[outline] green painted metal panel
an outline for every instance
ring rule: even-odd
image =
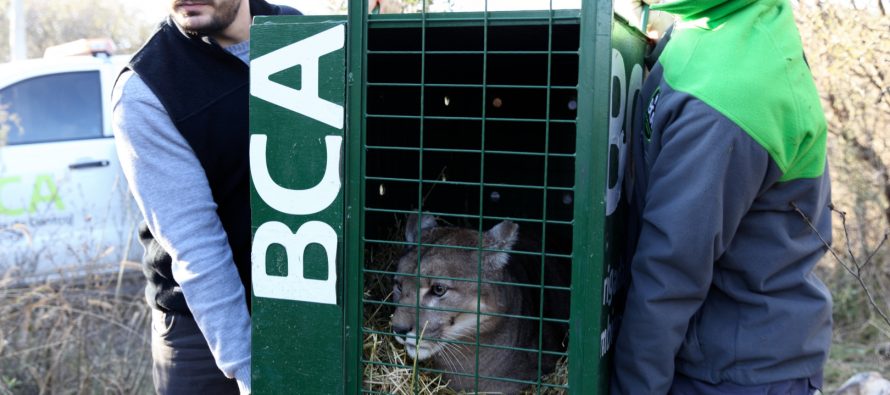
[[[344,339],[343,335],[344,217],[344,196],[342,182],[342,142],[344,134],[345,81],[345,21],[314,21],[305,19],[295,24],[286,20],[258,19],[251,29],[251,96],[250,100],[251,156],[251,202],[253,235],[252,313],[253,331],[253,388],[255,393],[343,393]]]
[[[345,393],[352,394],[360,393],[362,382],[362,373],[361,364],[363,347],[362,326],[363,310],[360,302],[363,296],[362,262],[365,260],[362,240],[364,196],[364,166],[365,157],[363,148],[365,124],[364,83],[367,79],[366,62],[367,35],[366,30],[368,14],[363,11],[367,8],[367,0],[354,0],[349,3],[347,52],[348,58],[347,125],[346,136],[347,146],[346,167],[347,218],[346,227],[347,255],[351,264],[347,264],[346,291],[347,303],[345,333],[346,341],[344,377]]]
[[[606,369],[600,358],[601,306],[602,285],[600,281],[604,258],[605,197],[607,168],[608,114],[610,47],[611,5],[606,2],[588,2],[582,12],[578,91],[578,105],[581,110],[578,115],[576,146],[575,198],[573,232],[573,264],[572,305],[570,330],[569,387],[576,393],[595,394],[600,392]]]
[[[579,68],[579,107],[589,109],[579,113],[577,143],[576,201],[589,203],[575,205],[574,236],[575,240],[569,375],[571,392],[581,394],[607,394],[611,370],[612,346],[623,307],[621,288],[626,279],[628,260],[624,238],[627,203],[625,188],[632,181],[624,178],[630,147],[629,140],[643,75],[643,62],[647,43],[642,34],[619,17],[613,16],[608,2],[585,3],[593,7],[585,8],[582,15],[582,31],[581,60]]]
[[[624,306],[625,287],[629,274],[630,257],[628,253],[625,238],[626,233],[628,196],[633,180],[628,178],[634,173],[626,171],[630,161],[631,134],[639,114],[639,93],[642,85],[646,40],[639,31],[631,27],[622,19],[616,17],[612,29],[611,79],[608,156],[606,180],[605,259],[600,275],[601,293],[600,339],[601,375],[611,372],[611,362],[616,331]],[[600,387],[602,395],[608,393],[607,380],[601,380]]]

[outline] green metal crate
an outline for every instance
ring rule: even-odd
[[[592,394],[607,393],[611,344],[620,314],[623,271],[624,165],[634,106],[638,105],[646,38],[612,13],[610,2],[585,1],[583,10],[365,15],[365,1],[351,0],[349,16],[257,17],[252,28],[250,117],[253,231],[253,385],[255,393],[420,393],[419,373],[427,377],[444,372],[409,360],[383,361],[370,353],[376,347],[396,345],[386,321],[395,307],[434,311],[415,303],[395,303],[390,292],[397,257],[410,247],[427,248],[431,245],[404,241],[405,222],[410,214],[435,215],[445,222],[482,233],[504,219],[519,224],[520,234],[532,234],[538,244],[531,250],[510,252],[540,262],[541,278],[560,268],[570,271],[571,283],[562,285],[538,283],[533,288],[542,300],[562,292],[572,295],[569,319],[553,318],[540,305],[535,316],[511,316],[504,319],[532,320],[538,324],[538,349],[514,348],[538,356],[537,378],[530,380],[502,378],[504,383],[523,382],[531,392]],[[545,324],[568,324],[568,349],[556,351],[541,349]],[[374,376],[381,368],[405,375],[408,386],[394,391]],[[542,379],[541,359],[562,356],[565,372]],[[482,276],[443,279],[450,281],[472,281],[479,287],[488,283]],[[475,350],[496,346],[457,340],[457,346]],[[400,274],[417,283],[431,279],[417,272]],[[490,252],[480,242],[474,247],[438,247]],[[490,286],[532,288],[526,283],[497,283]],[[468,378],[479,384],[478,361]]]

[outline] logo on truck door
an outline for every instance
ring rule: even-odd
[[[0,216],[17,216],[25,214],[33,214],[46,209],[65,210],[65,206],[58,192],[57,184],[51,174],[39,174],[35,177],[29,194],[27,184],[27,180],[23,180],[21,176],[14,176],[0,177]],[[29,195],[28,199],[22,199],[25,194]],[[15,195],[19,195],[20,199],[15,199]],[[25,200],[29,202],[24,204]]]

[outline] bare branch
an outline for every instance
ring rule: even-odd
[[[882,247],[887,241],[888,239],[888,234],[889,233],[885,232],[884,236],[877,246],[868,256],[861,266],[861,268],[865,268],[872,260],[875,255]]]
[[[848,236],[846,220],[846,213],[835,209],[833,205],[829,206],[832,211],[840,214],[846,238],[847,249],[851,259],[854,263],[852,266],[839,256],[814,225],[809,217],[797,206],[795,202],[791,202],[790,205],[804,220],[807,224],[816,234],[831,254],[844,268],[849,273],[854,276],[862,289],[865,293],[868,300],[873,309],[884,321],[890,327],[890,319],[878,305],[863,278],[862,273],[863,269],[871,260],[875,253],[883,247],[888,238],[886,231],[885,236],[876,248],[868,254],[868,257],[862,265],[856,264],[856,258],[852,251],[850,240]]]
[[[846,212],[836,210],[832,205],[831,210],[840,214],[842,222],[842,226],[845,236],[847,250],[854,266],[857,269],[855,273],[851,270],[849,270],[854,276],[858,276],[860,272],[858,269],[859,266],[854,253],[852,250],[852,246],[850,242],[851,238],[850,237],[846,220]],[[806,219],[808,224],[814,231],[818,232],[807,216],[792,202],[792,207],[794,207],[796,211]],[[831,250],[830,246],[820,235],[820,238]]]
[[[816,234],[822,243],[827,247],[828,251],[844,268],[848,272],[853,276],[857,275],[845,261],[837,255],[837,254],[831,246],[829,242],[825,240],[821,233],[816,228],[807,215],[793,202],[789,203],[795,210],[805,221],[808,225]],[[845,223],[845,212],[837,211],[842,217],[843,227],[846,234],[847,231],[847,227]],[[831,211],[836,211],[832,206]],[[850,251],[851,255],[852,251]]]

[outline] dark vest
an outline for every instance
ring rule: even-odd
[[[250,246],[251,248],[248,156],[249,138],[248,118],[249,78],[248,66],[238,58],[217,45],[207,43],[200,37],[186,35],[168,18],[141,49],[134,55],[128,67],[136,73],[159,99],[173,123],[194,151],[206,174],[222,225],[227,235],[234,259],[249,302],[250,292]],[[161,310],[190,314],[180,288],[171,275],[171,256],[159,245],[143,221],[139,230],[140,239],[145,249],[143,269],[147,277],[146,297],[150,305]],[[250,0],[251,15],[300,14],[292,8],[268,4],[263,0]]]

